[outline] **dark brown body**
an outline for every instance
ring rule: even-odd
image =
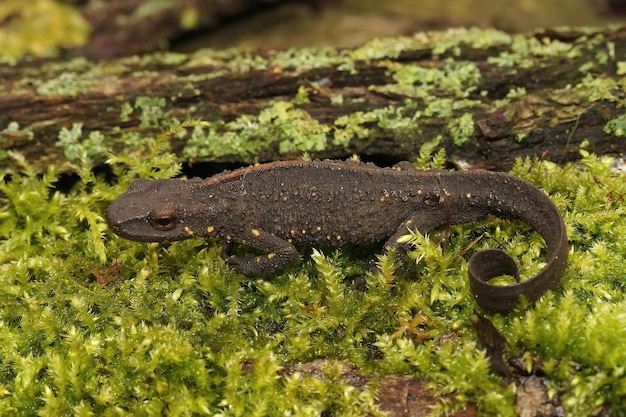
[[[500,251],[481,252],[470,260],[470,282],[479,303],[489,310],[507,311],[514,307],[520,294],[524,294],[533,300],[557,284],[564,270],[567,256],[567,241],[564,225],[559,211],[545,194],[527,182],[504,174],[488,172],[417,171],[406,162],[401,169],[379,168],[369,164],[329,161],[295,162],[272,163],[221,174],[206,180],[138,180],[108,208],[106,218],[114,232],[128,239],[142,241],[169,241],[197,237],[220,238],[226,242],[223,256],[241,273],[254,276],[270,274],[281,269],[298,256],[295,246],[305,244],[327,244],[336,246],[386,241],[386,246],[404,252],[397,239],[411,229],[418,229],[423,233],[440,226],[474,221],[488,214],[517,218],[527,223],[541,234],[547,243],[549,254],[548,264],[540,274],[528,281],[506,287],[496,287],[485,282],[495,276],[505,274],[517,276],[516,264]],[[238,243],[266,252],[267,256],[233,256],[232,249]]]

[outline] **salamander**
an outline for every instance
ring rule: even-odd
[[[543,237],[547,247],[547,263],[536,276],[520,282],[516,262],[500,249],[487,249],[473,254],[468,263],[470,288],[478,304],[485,310],[504,313],[512,310],[523,295],[533,302],[548,290],[556,288],[566,267],[568,251],[566,229],[560,212],[547,195],[528,182],[506,174],[486,171],[457,172],[438,170],[416,170],[408,161],[392,168],[381,168],[372,164],[325,160],[321,161],[286,161],[269,163],[222,173],[209,178],[144,180],[138,179],[106,209],[106,221],[114,233],[129,240],[144,242],[166,242],[192,238],[221,239],[224,243],[221,256],[238,272],[248,276],[262,276],[278,272],[298,258],[297,246],[360,244],[379,242],[401,254],[409,250],[401,238],[412,228],[424,234],[436,228],[479,220],[488,214],[518,219],[529,225]],[[517,282],[506,286],[497,286],[488,281],[500,275],[512,275]],[[239,245],[256,250],[235,254],[235,248]]]

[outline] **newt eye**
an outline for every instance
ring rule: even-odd
[[[157,230],[168,231],[174,229],[178,223],[178,219],[175,213],[152,213],[148,220],[151,226]]]

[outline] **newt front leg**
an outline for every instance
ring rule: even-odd
[[[262,230],[252,228],[249,232],[247,237],[241,237],[235,236],[225,240],[222,252],[222,256],[226,262],[238,272],[247,276],[257,277],[272,274],[281,270],[298,257],[298,253],[296,247],[287,241]],[[263,255],[255,255],[249,252],[242,255],[236,255],[234,252],[238,243],[240,243],[266,253]]]

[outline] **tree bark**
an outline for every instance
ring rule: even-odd
[[[491,30],[436,32],[402,38],[377,40],[354,50],[302,50],[249,53],[210,51],[188,54],[163,53],[97,62],[77,58],[66,62],[49,60],[23,61],[14,66],[0,66],[0,79],[4,80],[0,98],[0,145],[4,151],[19,151],[37,167],[74,158],[58,136],[80,125],[78,142],[95,161],[102,161],[109,151],[133,153],[139,157],[149,149],[140,139],[153,136],[183,120],[198,119],[209,122],[211,134],[170,138],[172,147],[184,162],[225,162],[242,164],[269,160],[298,158],[305,152],[316,158],[342,158],[356,153],[367,159],[381,157],[389,161],[416,159],[423,144],[439,136],[451,165],[507,171],[517,157],[538,157],[561,163],[578,159],[580,145],[584,140],[588,151],[615,156],[626,152],[626,142],[620,136],[624,122],[626,29],[584,30],[580,29],[511,36]],[[318,139],[313,146],[308,142],[313,135]]]

